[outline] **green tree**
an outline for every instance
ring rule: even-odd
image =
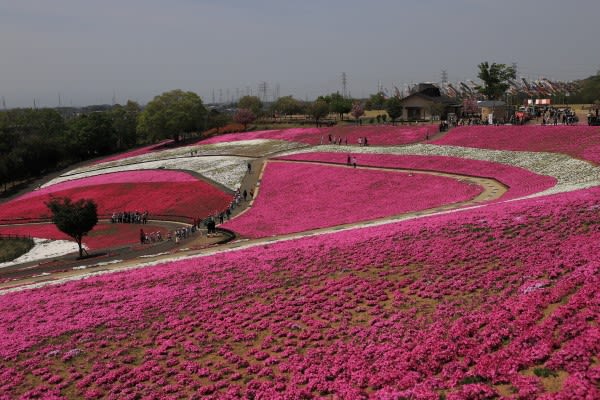
[[[320,119],[327,116],[329,112],[329,106],[325,100],[320,98],[313,102],[309,104],[307,108],[307,112],[315,121],[318,128]]]
[[[108,113],[111,119],[116,138],[116,150],[123,150],[134,146],[137,142],[136,132],[138,115],[141,111],[140,105],[136,102],[129,100],[124,106],[117,104]]]
[[[83,256],[84,249],[82,245],[82,240],[93,228],[98,223],[97,207],[96,203],[90,199],[83,199],[73,202],[68,198],[53,198],[46,204],[52,214],[52,222],[56,225],[58,229],[71,237],[77,242],[79,249],[79,257]]]
[[[385,108],[394,126],[396,119],[400,118],[402,114],[403,109],[401,100],[398,96],[393,96],[386,100]]]
[[[385,96],[383,92],[378,92],[378,93],[370,95],[370,96],[365,105],[367,110],[384,110],[385,108],[385,100],[386,102]]]
[[[575,85],[576,89],[574,93],[570,93],[569,100],[572,103],[591,104],[600,99],[600,72],[597,75],[589,77],[580,81]],[[564,91],[559,97],[565,98]]]
[[[271,109],[273,112],[285,115],[289,115],[298,114],[302,112],[302,106],[301,102],[295,99],[291,96],[285,96],[280,98],[272,104]]]
[[[251,110],[253,114],[257,116],[261,115],[262,109],[263,109],[263,105],[261,101],[258,97],[254,96],[243,96],[238,100],[237,108],[242,109],[247,109]]]
[[[507,66],[503,64],[492,63],[491,66],[487,61],[479,64],[478,66],[479,70],[478,77],[484,84],[476,87],[477,90],[491,100],[496,100],[502,97],[505,93],[509,86],[508,80],[516,78],[516,70],[511,66]]]
[[[231,120],[230,116],[215,109],[211,109],[208,114],[207,119],[208,129],[216,129],[217,135],[221,128],[227,125]]]
[[[340,94],[336,92],[324,98],[329,104],[329,108],[332,113],[336,113],[340,116],[340,120],[343,120],[343,115],[350,112],[352,108],[352,99],[349,98],[345,98]]]
[[[68,132],[66,136],[68,141],[67,145],[71,158],[78,160],[82,160],[107,154],[115,150],[117,142],[116,133],[110,115],[106,112],[95,112],[93,113],[80,115],[69,122]]]
[[[249,109],[241,108],[236,111],[236,112],[233,117],[234,121],[240,124],[244,125],[244,131],[246,131],[248,125],[256,120],[256,115]]]
[[[206,111],[201,99],[198,95],[192,92],[187,92],[177,89],[162,94],[151,100],[139,115],[137,129],[138,133],[146,136],[150,141],[154,142],[171,136],[175,141],[179,141],[181,135],[199,130],[203,127]]]

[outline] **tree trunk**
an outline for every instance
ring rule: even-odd
[[[82,238],[83,237],[77,237],[76,240],[77,243],[79,248],[79,258],[82,258],[83,256]]]

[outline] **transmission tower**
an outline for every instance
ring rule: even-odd
[[[7,111],[5,110],[7,109],[6,107],[6,102],[4,96],[2,96],[2,106],[3,110]]]
[[[266,81],[263,81],[259,83],[258,87],[258,91],[259,97],[262,101],[266,101],[267,94],[268,90],[268,85]]]
[[[219,104],[222,104],[223,102],[223,90],[221,89],[219,89]]]
[[[442,70],[441,73],[441,82],[443,87],[445,87],[448,82],[448,75],[447,70]]]
[[[342,72],[341,78],[342,82],[342,95],[345,99],[347,96],[347,76],[345,72]]]
[[[512,63],[512,68],[513,68],[515,72],[515,76],[518,76],[517,69],[517,63],[515,62]]]
[[[215,90],[213,88],[212,91],[212,104],[215,104],[216,102],[215,94]]]

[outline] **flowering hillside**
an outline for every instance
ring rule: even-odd
[[[509,189],[500,199],[505,200],[521,197],[545,190],[556,184],[556,179],[551,177],[536,174],[524,169],[502,164],[454,157],[409,155],[401,156],[388,154],[322,153],[300,153],[281,157],[278,159],[291,160],[300,160],[326,162],[340,164],[346,163],[348,156],[356,158],[360,165],[370,166],[443,172],[473,176],[493,178],[506,185]]]
[[[405,222],[259,246],[45,288],[0,296],[0,392],[6,398],[56,398],[60,396],[89,398],[193,398],[262,398],[266,399],[326,397],[345,398],[483,399],[496,397],[561,399],[600,398],[600,349],[600,247],[600,188],[501,204]]]
[[[445,136],[433,142],[439,145],[445,145],[460,146],[489,149],[562,153],[600,164],[600,127],[579,125],[573,126],[536,126],[526,125],[524,126],[466,126],[453,129]]]
[[[246,172],[246,163],[252,158],[232,156],[179,157],[170,159],[163,159],[157,156],[157,160],[152,161],[152,159],[138,163],[129,163],[130,159],[124,160],[122,164],[116,161],[116,166],[99,168],[86,166],[69,172],[47,182],[44,187],[70,180],[85,178],[98,175],[103,175],[121,172],[164,169],[171,170],[176,170],[191,171],[201,175],[233,190],[238,187],[242,179]]]
[[[446,204],[469,200],[481,193],[482,187],[459,182],[451,178],[421,174],[412,174],[389,171],[322,165],[275,162],[268,164],[262,178],[258,197],[249,211],[227,223],[223,226],[245,236],[258,237],[277,235],[374,219],[414,211],[422,210]]]
[[[122,211],[149,211],[150,215],[167,215],[191,217],[206,216],[217,210],[226,209],[232,197],[211,185],[182,172],[168,171],[137,171],[106,174],[59,183],[27,194],[0,205],[0,220],[13,222],[27,219],[49,217],[50,213],[45,204],[52,197],[69,197],[75,200],[82,198],[91,198],[98,203],[98,213],[105,216]]]
[[[313,145],[329,143],[329,134],[333,138],[341,138],[344,144],[354,145],[358,144],[358,138],[367,137],[369,143],[375,145],[397,145],[420,142],[426,139],[430,135],[437,131],[437,126],[396,126],[386,125],[384,126],[343,126],[323,128],[294,128],[279,130],[271,130],[247,132],[217,136],[199,142],[199,144],[211,144],[225,142],[233,142],[242,140],[261,139],[283,140]]]

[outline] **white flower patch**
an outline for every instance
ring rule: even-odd
[[[140,170],[147,169],[160,169],[187,170],[195,172],[205,177],[225,186],[234,191],[240,184],[247,170],[247,163],[252,158],[228,156],[207,156],[203,157],[184,157],[178,158],[144,162],[136,164],[129,164],[74,174],[64,175],[56,178],[43,185],[48,186],[65,181],[109,173]]]
[[[404,146],[376,147],[351,147],[327,145],[313,147],[309,149],[299,149],[295,151],[290,151],[283,154],[287,155],[312,152],[337,152],[348,153],[412,155],[435,156],[445,156],[495,162],[522,168],[538,174],[554,177],[558,181],[555,186],[544,191],[526,197],[534,197],[582,189],[600,185],[600,169],[587,162],[573,158],[567,155],[554,153],[493,150],[448,146],[421,144]]]
[[[67,177],[74,180],[73,176],[89,172],[111,168],[156,161],[168,160],[173,159],[206,156],[263,156],[284,151],[307,146],[303,144],[279,140],[259,139],[253,139],[234,142],[226,142],[213,144],[189,146],[181,147],[143,154],[127,158],[96,164],[84,166],[70,171],[58,178]],[[51,183],[49,182],[42,186],[47,186]],[[52,184],[59,182],[53,180]]]
[[[28,252],[14,260],[8,262],[0,263],[0,268],[2,268],[25,263],[61,256],[78,251],[78,247],[76,243],[72,241],[60,240],[54,240],[34,238],[34,247]]]

